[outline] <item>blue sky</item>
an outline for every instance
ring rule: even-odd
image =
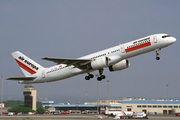
[[[179,14],[180,8],[180,1],[176,0],[138,0],[134,1],[120,0],[85,0],[54,0],[50,1],[46,0],[33,0],[29,1],[17,0],[0,0],[0,53],[1,57],[0,64],[0,75],[6,78],[14,76],[24,76],[20,69],[11,55],[11,53],[18,50],[43,66],[49,67],[55,64],[52,62],[40,60],[43,57],[68,58],[76,58],[130,41],[153,34],[160,33],[167,33],[169,34],[177,39],[176,43],[160,51],[161,61],[155,61],[155,52],[149,53],[129,59],[130,63],[130,67],[122,71],[111,72],[107,69],[103,70],[107,78],[103,81],[99,82],[99,99],[107,99],[107,80],[109,80],[110,94],[110,99],[121,99],[125,97],[163,98],[167,98],[167,89],[166,85],[169,85],[169,98],[180,99],[178,92],[180,89],[179,85],[180,85],[179,63],[180,59],[178,51],[180,51],[179,44],[180,32],[180,18]],[[55,100],[55,102],[74,102],[95,101],[97,98],[97,82],[96,77],[87,82],[84,78],[86,74],[60,81],[43,84],[34,84],[38,94],[36,98],[40,101],[43,100]],[[15,99],[23,100],[23,85],[19,85],[16,81],[10,81],[4,80],[4,100]],[[98,74],[97,71],[92,74]],[[88,96],[86,101],[86,92]]]

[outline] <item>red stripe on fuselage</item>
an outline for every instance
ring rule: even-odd
[[[125,49],[125,51],[126,53],[136,50],[146,47],[151,45],[151,42],[147,42],[147,43],[142,44],[129,48]]]
[[[33,70],[19,61],[16,59],[15,59],[19,66],[31,74],[35,74],[37,72]]]

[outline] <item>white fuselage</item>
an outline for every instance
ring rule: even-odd
[[[109,112],[105,113],[105,115],[112,116],[132,116],[133,114],[133,112],[129,111],[107,111]]]
[[[88,59],[95,60],[100,59],[103,57],[111,57],[115,56],[118,58],[117,62],[126,59],[142,54],[160,49],[168,46],[174,43],[177,40],[173,37],[163,37],[165,38],[161,37],[167,35],[165,34],[157,34],[153,35],[142,38],[126,43],[118,45],[114,47],[103,50],[95,53],[78,58],[79,59]],[[46,68],[40,72],[37,73],[31,76],[36,77],[38,77],[32,81],[28,81],[28,82],[24,81],[20,82],[23,84],[40,83],[51,82],[59,80],[61,80],[77,75],[85,73],[87,73],[87,70],[83,69],[81,69],[72,65],[68,66],[65,64],[58,64],[60,65],[53,66],[49,68]],[[91,69],[90,72],[100,69],[98,68],[94,69]],[[108,66],[104,66],[107,67],[113,64],[109,64]]]

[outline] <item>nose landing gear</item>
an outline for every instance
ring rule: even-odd
[[[158,49],[157,51],[156,49],[156,60],[160,60],[159,54],[160,56],[159,51],[162,49]]]

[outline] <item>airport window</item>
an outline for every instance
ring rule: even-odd
[[[172,106],[168,106],[168,108],[172,108]]]
[[[137,105],[138,108],[141,108],[141,105]]]
[[[24,94],[31,94],[31,92],[24,92]]]
[[[153,108],[157,108],[158,107],[154,105]]]
[[[178,108],[178,106],[174,106],[174,108]]]
[[[146,105],[141,106],[144,108],[146,108]]]
[[[148,104],[148,108],[151,108],[153,106],[149,105]]]
[[[158,106],[158,108],[162,108],[162,106]]]
[[[163,108],[167,108],[167,106],[163,106]]]

